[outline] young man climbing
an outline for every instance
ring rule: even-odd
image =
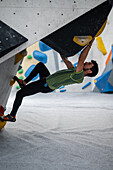
[[[40,62],[41,63],[38,63],[30,74],[25,80],[22,80],[18,79],[15,75],[15,80],[17,81],[21,88],[16,94],[16,96],[11,113],[5,116],[1,117],[1,120],[4,121],[8,121],[15,122],[16,120],[16,114],[21,104],[24,97],[28,96],[33,95],[40,92],[45,93],[51,92],[57,89],[63,85],[67,85],[77,83],[82,83],[85,76],[94,77],[98,72],[98,65],[95,60],[91,60],[91,62],[84,62],[87,56],[92,44],[94,40],[94,38],[84,49],[81,53],[80,57],[79,58],[77,68],[75,68],[73,64],[66,58],[62,56],[61,57],[66,65],[68,69],[61,70],[51,75],[50,74],[50,73],[44,64]],[[29,82],[35,77],[39,72],[40,78],[40,80],[26,84]]]

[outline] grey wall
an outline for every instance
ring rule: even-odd
[[[11,90],[10,83],[11,78],[15,75],[18,69],[19,65],[19,63],[15,65],[14,66],[15,57],[11,57],[11,58],[0,64],[0,104],[4,106],[5,108],[9,95]]]

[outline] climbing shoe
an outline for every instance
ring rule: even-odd
[[[19,85],[21,89],[22,88],[26,85],[22,82],[24,81],[20,79],[16,76],[14,76],[13,80],[14,78],[15,82],[16,80]]]
[[[15,122],[16,121],[16,117],[14,117],[9,114],[5,116],[1,116],[0,119],[2,121],[8,121]]]

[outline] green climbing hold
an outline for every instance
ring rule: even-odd
[[[27,59],[32,59],[32,57],[33,56],[29,55],[28,54]]]
[[[20,89],[20,86],[16,86],[16,89]]]
[[[17,72],[20,74],[24,73],[23,72],[23,69],[21,69]]]
[[[23,80],[24,77],[22,76],[20,76],[19,79]]]

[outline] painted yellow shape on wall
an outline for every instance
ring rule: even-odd
[[[73,41],[77,44],[81,46],[85,46],[87,44],[92,40],[92,36],[74,36]]]
[[[96,40],[97,44],[97,48],[104,54],[102,55],[106,55],[107,53],[107,52],[102,39],[101,37],[97,37]]]

